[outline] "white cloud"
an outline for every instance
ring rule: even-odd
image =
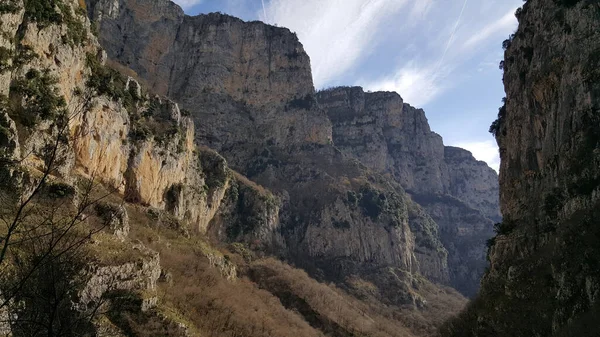
[[[514,15],[516,8],[513,8],[507,12],[504,16],[497,20],[480,29],[473,35],[463,44],[463,48],[468,49],[475,47],[476,45],[486,41],[493,37],[497,36],[501,34],[505,34],[510,31],[516,29],[518,23],[516,18]]]
[[[482,55],[490,54],[488,49],[479,54],[473,53],[472,49],[481,43],[496,39],[503,34],[507,34],[516,28],[517,22],[514,14],[516,6],[508,4],[511,8],[501,17],[497,18],[497,8],[493,7],[485,9],[480,2],[457,1],[451,6],[431,6],[431,0],[425,0],[418,6],[414,5],[413,10],[417,10],[424,15],[423,19],[434,27],[425,35],[419,35],[421,49],[418,54],[418,58],[405,47],[402,54],[410,57],[401,61],[398,67],[389,74],[367,81],[366,87],[371,90],[397,91],[408,103],[420,107],[429,103],[445,91],[454,87],[464,79],[465,72],[461,73],[459,69],[469,68],[474,59],[478,71],[485,70],[481,66]],[[497,60],[485,65],[494,65],[489,68],[497,68]]]
[[[476,159],[486,162],[487,164],[497,172],[499,172],[500,160],[499,156],[498,147],[495,141],[491,140],[485,141],[476,141],[460,142],[456,144],[452,144],[452,146],[463,148],[471,152]]]
[[[429,102],[445,90],[445,85],[438,80],[446,75],[450,70],[449,68],[436,70],[436,66],[429,66],[421,67],[417,66],[415,60],[397,69],[395,74],[378,80],[373,82],[367,82],[362,85],[367,89],[373,91],[394,91],[400,93],[405,102],[409,103],[417,107],[421,107]]]
[[[427,14],[432,7],[434,0],[418,0],[420,1],[415,1],[415,3],[411,11],[410,16],[410,17],[414,18],[423,17]],[[417,21],[419,20],[415,20],[415,22]]]
[[[172,1],[180,6],[185,10],[190,8],[203,2],[205,0],[170,0]]]
[[[289,28],[297,33],[311,59],[314,80],[317,87],[325,86],[350,69],[361,59],[368,54],[377,43],[377,35],[382,24],[387,19],[400,11],[409,0],[301,0],[272,0],[266,4],[265,10],[260,10],[258,14],[261,20]],[[425,6],[419,12],[426,11],[429,6]]]

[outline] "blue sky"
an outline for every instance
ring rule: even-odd
[[[258,20],[288,28],[297,33],[311,59],[316,89],[340,85],[361,85],[367,90],[397,91],[410,104],[424,109],[433,130],[443,136],[445,144],[464,147],[497,170],[499,162],[496,144],[487,129],[495,118],[504,93],[498,64],[503,54],[501,43],[518,25],[513,13],[523,0],[174,0],[190,15],[218,11],[237,16],[245,20]]]

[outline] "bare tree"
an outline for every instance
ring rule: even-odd
[[[82,179],[74,186],[58,182],[55,177],[61,164],[61,156],[69,152],[74,141],[83,134],[70,135],[69,124],[90,108],[93,92],[80,93],[71,108],[60,107],[53,124],[49,130],[51,135],[40,153],[26,153],[21,157],[21,161],[31,155],[35,155],[43,159],[43,168],[36,174],[21,173],[21,162],[6,160],[0,161],[0,169],[11,173],[13,179],[0,186],[0,223],[5,226],[0,231],[0,309],[9,313],[4,318],[10,326],[14,336],[78,336],[91,332],[91,322],[98,312],[101,302],[95,303],[93,308],[77,308],[72,304],[76,301],[77,291],[85,282],[85,277],[82,273],[88,261],[84,246],[93,236],[110,224],[111,219],[105,219],[93,228],[86,224],[86,219],[94,205],[111,195],[114,191],[101,192],[94,173],[87,179]]]

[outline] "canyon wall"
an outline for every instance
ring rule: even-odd
[[[599,334],[593,322],[598,316],[600,284],[599,263],[599,195],[600,173],[598,169],[599,155],[600,82],[599,71],[600,22],[598,16],[600,9],[597,1],[567,1],[529,0],[516,14],[519,20],[519,29],[503,43],[506,50],[503,64],[506,101],[491,129],[495,133],[501,156],[500,179],[500,198],[503,220],[489,250],[490,269],[484,277],[479,298],[455,321],[451,322],[445,334],[455,336],[591,336]]]

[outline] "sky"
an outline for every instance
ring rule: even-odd
[[[516,30],[517,22],[514,13],[523,0],[174,0],[190,15],[220,11],[247,20],[259,20],[282,27],[286,27],[297,34],[311,60],[316,89],[342,85],[357,85],[371,91],[397,91],[406,103],[424,109],[432,130],[442,135],[445,144],[462,147],[472,152],[477,159],[485,161],[498,171],[499,160],[496,142],[488,132],[489,126],[496,117],[504,92],[502,82],[502,73],[498,65],[503,56],[501,42]]]

